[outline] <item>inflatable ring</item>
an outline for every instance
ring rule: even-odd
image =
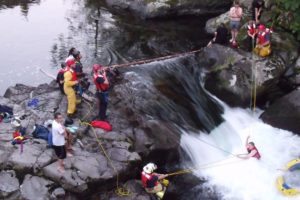
[[[284,179],[283,176],[281,176],[277,178],[276,183],[278,189],[283,195],[288,196],[294,196],[300,194],[300,190],[295,188],[292,188],[286,184]],[[295,159],[286,164],[286,170],[292,172],[296,170],[300,170],[300,159]]]

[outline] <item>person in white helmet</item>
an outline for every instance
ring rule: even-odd
[[[162,198],[165,190],[165,187],[163,186],[167,186],[169,182],[166,179],[163,183],[162,181],[169,175],[165,174],[161,174],[155,173],[154,172],[157,168],[157,166],[153,163],[148,163],[147,165],[143,167],[143,171],[141,174],[141,178],[143,186],[148,193],[156,193],[157,196],[161,198]]]

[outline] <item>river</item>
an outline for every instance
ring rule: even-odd
[[[39,69],[42,68],[43,70],[55,75],[60,67],[60,63],[66,58],[69,47],[77,47],[82,53],[83,57],[82,61],[87,71],[92,64],[97,62],[106,65],[131,61],[138,59],[149,58],[197,49],[205,45],[208,40],[208,36],[204,31],[205,19],[201,18],[191,18],[168,20],[144,21],[125,13],[116,12],[107,8],[105,1],[89,0],[9,0],[0,2],[0,31],[1,35],[0,40],[0,56],[1,62],[0,83],[0,94],[3,94],[8,87],[18,83],[26,84],[35,86],[42,83],[51,81],[51,79],[41,73]]]

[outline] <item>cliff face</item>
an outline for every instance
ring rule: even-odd
[[[124,0],[106,0],[107,4],[111,7],[116,9],[127,10],[143,18],[150,19],[148,18],[167,17],[173,16],[192,15],[200,15],[217,14],[225,11],[230,6],[232,2],[229,0],[220,1],[216,0]]]

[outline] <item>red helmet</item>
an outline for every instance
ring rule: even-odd
[[[262,24],[261,23],[258,27],[259,32],[260,31],[263,31],[267,28]]]
[[[93,67],[93,72],[95,73],[99,71],[102,67],[102,66],[98,64],[94,64]]]
[[[76,63],[74,59],[70,59],[66,62],[66,66],[70,67]]]

